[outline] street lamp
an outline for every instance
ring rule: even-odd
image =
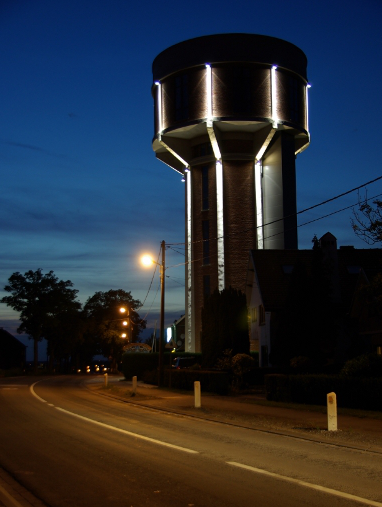
[[[129,310],[124,307],[122,307],[119,309],[120,313],[126,313],[127,311],[127,318],[129,319],[129,323],[126,319],[122,323],[123,326],[128,326],[128,324],[129,324],[128,331],[128,340],[131,344],[132,340],[132,322]],[[126,338],[126,334],[124,332],[122,335],[122,338]]]
[[[160,318],[160,328],[159,351],[158,379],[158,387],[161,387],[163,380],[163,369],[164,347],[164,317],[165,295],[165,278],[164,274],[165,270],[165,241],[161,241],[161,263],[156,262],[151,256],[146,254],[141,257],[141,262],[145,267],[149,267],[156,263],[160,268],[161,297]]]

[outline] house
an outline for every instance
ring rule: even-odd
[[[184,351],[185,349],[185,314],[177,320],[169,327],[167,328],[166,333],[166,348],[176,349],[177,352]]]
[[[306,314],[316,309],[305,306],[304,300],[318,301],[316,315],[310,319],[310,331],[302,338],[306,343],[319,327],[328,352],[331,336],[335,336],[336,342],[331,353],[343,358],[354,346],[354,341],[358,340],[369,350],[381,351],[382,341],[382,324],[376,317],[373,322],[363,311],[363,320],[358,319],[360,305],[357,301],[357,289],[362,285],[369,284],[376,274],[382,272],[382,249],[357,249],[348,246],[337,248],[337,239],[330,233],[325,233],[313,250],[252,250],[250,254],[246,286],[247,303],[249,309],[250,349],[259,352],[259,364],[264,367],[273,364],[272,351],[275,347],[276,341],[281,339],[289,317],[288,313],[295,313],[295,326],[297,330],[299,321],[303,322]],[[327,279],[327,295],[319,299],[323,278]],[[328,301],[327,307],[320,305],[324,298]],[[283,349],[287,351],[289,345],[286,341]],[[285,332],[285,340],[290,339]]]
[[[0,369],[23,368],[26,362],[26,349],[27,347],[23,344],[16,338],[3,328],[0,328]]]

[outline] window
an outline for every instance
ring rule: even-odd
[[[202,227],[203,249],[203,265],[206,265],[210,264],[210,252],[209,231],[209,221],[205,219],[202,223]]]
[[[203,278],[203,291],[204,299],[209,296],[210,296],[211,292],[210,287],[210,275],[205,275]]]
[[[350,265],[346,267],[349,274],[359,274],[362,268],[361,267],[361,266],[354,265]]]
[[[193,147],[193,158],[203,157],[208,156],[213,154],[213,152],[212,147],[210,142],[205,143],[199,144]]]
[[[250,321],[253,323],[257,321],[257,307],[254,307],[250,308]]]
[[[202,210],[208,210],[209,208],[209,197],[208,193],[209,189],[208,172],[208,166],[203,166],[202,169]]]
[[[261,326],[265,325],[265,310],[263,305],[260,305],[259,308],[259,325]]]
[[[264,345],[262,345],[261,348],[261,365],[262,367],[266,367],[269,366],[269,359],[268,350],[268,346]]]
[[[175,119],[178,120],[187,119],[189,115],[188,106],[189,108],[188,99],[188,77],[186,73],[175,78]]]

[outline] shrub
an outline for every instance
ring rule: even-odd
[[[327,401],[327,394],[331,392],[336,392],[339,407],[351,408],[369,410],[382,410],[382,378],[366,378],[329,375],[294,375],[273,374],[265,376],[266,400],[275,401],[301,403],[319,405],[326,405]]]
[[[357,357],[351,360],[347,361],[341,371],[341,375],[348,377],[363,377],[367,378],[374,377],[382,377],[382,356],[373,353],[371,354],[365,354]]]

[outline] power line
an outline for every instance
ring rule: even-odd
[[[262,228],[287,219],[298,215],[306,212],[323,205],[338,199],[342,197],[358,190],[368,185],[376,182],[382,179],[382,175],[376,178],[354,188],[307,208],[292,214],[283,217],[272,221],[265,224],[240,230],[221,236],[214,238],[198,240],[191,243],[194,244],[201,243],[207,241],[212,241],[236,235],[245,233],[251,230]],[[186,245],[186,243],[169,243],[168,246],[172,248],[174,246]],[[278,233],[274,235],[281,234],[282,233]],[[349,206],[354,207],[355,205]],[[322,217],[325,218],[326,216]]]
[[[348,206],[330,213],[309,221],[302,224],[297,225],[297,228],[304,226],[309,224],[323,219],[341,212],[354,207],[367,201],[382,196],[382,194],[378,194],[374,196],[373,197],[367,198],[362,201],[358,201],[358,203]],[[202,258],[194,259],[185,263],[183,263],[183,265],[191,264],[197,262],[203,261],[205,257],[200,257]],[[268,239],[284,233],[287,231],[282,231],[269,236],[268,236],[262,239]],[[288,231],[290,230],[294,230],[294,228],[292,229],[288,229]],[[211,253],[210,255],[207,257],[211,257]],[[182,264],[177,264],[179,265],[177,266],[182,265]]]
[[[156,264],[155,263],[155,268],[153,274],[148,290],[144,300],[140,307],[136,310],[140,310],[144,305],[150,292],[154,279],[156,272],[158,264],[159,266],[160,249],[159,251]]]
[[[192,242],[194,244],[206,241],[212,241],[223,238],[227,236],[231,236],[270,225],[288,218],[299,215],[323,205],[334,201],[366,186],[376,182],[382,179],[382,175],[368,182],[319,203],[287,216],[259,226],[249,228],[229,234],[225,236],[204,240],[200,240]],[[371,199],[374,199],[382,195],[381,193],[373,197],[364,199],[364,200],[322,216],[304,223],[297,225],[297,228],[310,224],[354,207]],[[160,254],[159,250],[157,261],[151,282],[145,298],[141,306],[138,310],[144,306],[151,289],[153,281],[155,276]],[[173,243],[169,244],[166,244],[166,249],[170,249],[179,254],[184,255],[186,254],[175,249],[174,246],[179,246],[186,245],[186,243]],[[203,261],[204,257],[192,260],[184,263],[177,264],[173,266],[168,266],[168,268],[181,266],[197,262]],[[145,320],[151,310],[158,293],[158,289],[151,305],[145,317]],[[282,234],[287,231],[282,231],[269,236],[262,239],[267,239]],[[169,278],[176,282],[176,280],[168,276],[166,277]]]

